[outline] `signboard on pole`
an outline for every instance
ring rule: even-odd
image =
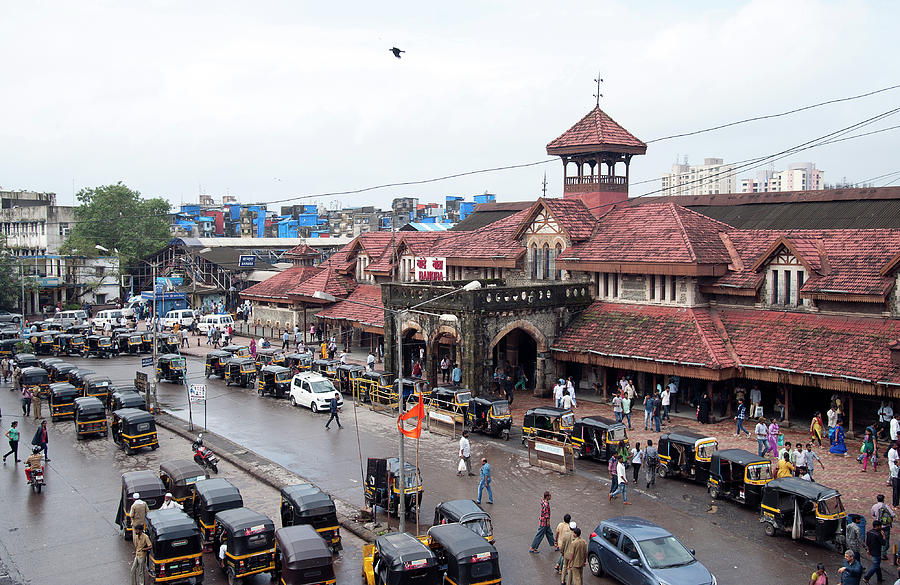
[[[206,402],[206,391],[207,389],[205,384],[191,384],[189,388],[189,399],[191,403]]]
[[[145,358],[141,358],[141,367],[151,367],[154,365],[153,362],[153,358],[151,357],[143,357]]]
[[[415,281],[442,281],[446,280],[446,258],[434,257],[415,257]]]
[[[147,388],[147,384],[148,378],[147,374],[143,372],[136,372],[135,377],[134,384],[135,388],[142,392],[146,392]]]
[[[239,267],[255,267],[255,261],[256,257],[253,255],[240,255],[239,260]]]

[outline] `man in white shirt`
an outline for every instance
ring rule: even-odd
[[[555,407],[560,408],[561,407],[563,392],[565,388],[565,382],[561,377],[555,386],[554,386],[553,390],[555,402]]]
[[[374,371],[375,357],[371,352],[370,352],[367,357],[367,367],[368,371]]]
[[[669,382],[668,387],[670,396],[670,400],[672,408],[676,413],[679,412],[678,407],[678,387],[673,380]]]
[[[475,476],[471,471],[470,457],[471,455],[470,447],[470,443],[468,439],[469,432],[464,430],[459,442],[459,458],[463,460],[468,476]],[[457,475],[461,477],[462,472],[458,470]]]
[[[572,406],[575,407],[578,405],[575,399],[575,389],[572,377],[571,376],[567,378],[566,386],[566,390],[568,390],[572,402]]]
[[[667,385],[662,391],[661,396],[661,402],[663,409],[662,420],[666,420],[668,422],[672,422],[669,415],[670,403],[670,391]]]
[[[755,429],[756,438],[758,443],[758,456],[763,457],[768,450],[767,441],[767,427],[764,422],[764,419],[760,417],[756,426]]]
[[[161,504],[161,509],[183,509],[183,506],[181,504],[174,500],[172,494],[167,492],[164,497],[164,501],[162,505]]]
[[[889,430],[890,436],[892,442],[896,442],[898,439],[898,434],[900,434],[900,413],[894,413],[894,416],[891,418]]]
[[[752,417],[761,416],[757,414],[757,408],[761,402],[761,392],[758,387],[759,386],[754,385],[750,392],[751,409],[750,416]]]
[[[896,506],[900,504],[900,452],[898,452],[898,444],[895,440],[892,444],[887,456],[890,472],[889,476],[892,489],[892,505]]]

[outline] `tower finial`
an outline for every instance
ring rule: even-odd
[[[600,72],[598,72],[598,77],[594,79],[595,84],[596,82],[597,89],[595,94],[593,94],[596,99],[596,104],[598,108],[600,99],[604,95],[600,92],[601,84],[603,80]]]

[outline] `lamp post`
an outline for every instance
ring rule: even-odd
[[[338,299],[334,296],[320,291],[314,292],[313,297],[322,300],[333,302],[339,300],[374,308],[380,308],[394,315],[396,323],[397,369],[398,409],[401,415],[405,410],[405,401],[401,381],[403,377],[402,326],[404,315],[410,312],[415,312],[430,315],[437,316],[443,320],[457,320],[456,316],[451,314],[441,315],[415,310],[419,307],[462,291],[472,291],[480,289],[482,285],[480,281],[474,280],[461,287],[453,290],[404,309],[392,309],[377,306],[349,299]],[[400,474],[400,498],[398,503],[399,531],[405,532],[406,523],[405,480],[406,475],[405,466],[405,443],[403,433],[399,433],[398,455]]]

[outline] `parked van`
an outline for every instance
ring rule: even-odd
[[[213,327],[216,327],[224,331],[229,324],[233,326],[234,322],[233,317],[229,314],[215,314],[211,315],[205,315],[200,318],[198,327],[201,332],[205,334]]]
[[[131,298],[125,305],[122,310],[125,317],[133,320],[135,317],[135,311],[138,306],[144,306],[149,302],[146,300],[139,296]]]
[[[181,328],[188,328],[192,325],[198,314],[197,312],[191,309],[178,309],[176,310],[172,310],[166,313],[162,320],[162,327],[165,329],[172,329],[177,322]]]
[[[67,311],[63,311],[57,314],[51,319],[46,320],[55,323],[60,323],[65,328],[77,324],[86,323],[88,318],[86,312],[82,310],[69,310]]]
[[[120,320],[124,315],[124,311],[121,309],[110,309],[98,312],[96,317],[94,317],[91,321],[92,326],[96,329],[103,329],[108,322],[113,328],[119,326]]]

